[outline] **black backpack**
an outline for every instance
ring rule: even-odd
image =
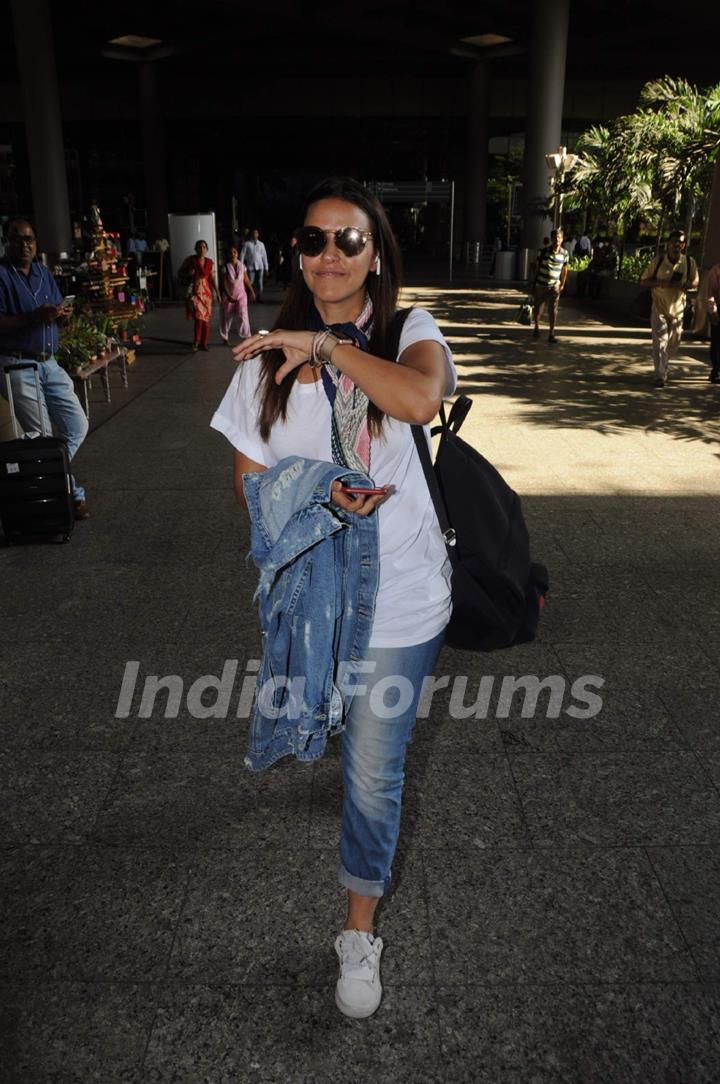
[[[446,417],[444,403],[440,409],[441,425],[432,429],[432,435],[442,434],[434,467],[423,427],[412,426],[413,435],[452,566],[452,591],[453,613],[445,635],[448,645],[486,652],[533,640],[537,633],[539,616],[549,584],[547,568],[530,560],[529,538],[519,498],[493,466],[483,456],[457,435],[473,403],[468,397],[460,395]],[[396,311],[390,326],[388,357],[396,359],[401,333],[412,308]]]
[[[529,536],[522,512],[520,499],[489,461],[457,435],[472,405],[468,396],[459,396],[446,418],[444,404],[441,408],[441,425],[431,431],[441,435],[434,468],[422,426],[413,426],[413,434],[452,565],[452,616],[446,632],[446,641],[449,645],[472,650],[490,651],[533,640],[537,633],[540,613],[549,584],[547,568],[530,560]]]

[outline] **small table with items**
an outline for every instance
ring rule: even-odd
[[[111,398],[108,368],[111,363],[118,362],[120,369],[122,383],[124,388],[128,389],[127,366],[127,350],[123,347],[118,347],[97,358],[81,369],[71,373],[77,391],[82,403],[87,417],[90,418],[90,407],[88,390],[91,385],[92,376],[99,372],[106,402],[111,402]],[[82,385],[82,396],[79,392],[79,385]]]

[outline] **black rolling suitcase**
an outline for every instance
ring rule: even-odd
[[[68,542],[74,526],[74,517],[69,460],[66,447],[63,441],[45,433],[43,420],[43,436],[30,439],[19,439],[10,379],[7,382],[8,399],[16,440],[0,443],[0,519],[7,544],[57,536]],[[25,369],[34,369],[40,417],[44,419],[37,364],[32,361],[3,366],[4,373]]]

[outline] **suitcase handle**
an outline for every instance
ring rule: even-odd
[[[39,370],[37,362],[20,362],[2,366],[4,374],[16,371],[30,369],[34,370],[37,401],[41,427],[42,437],[50,435],[46,432],[45,421],[45,411],[43,407],[39,378]],[[6,376],[6,385],[14,435],[17,440],[19,433],[15,411],[11,380]]]

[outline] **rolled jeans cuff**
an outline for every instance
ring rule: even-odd
[[[363,879],[349,873],[344,867],[341,862],[338,867],[338,879],[341,885],[350,890],[360,895],[379,898],[385,894],[388,886],[382,881],[375,881]]]

